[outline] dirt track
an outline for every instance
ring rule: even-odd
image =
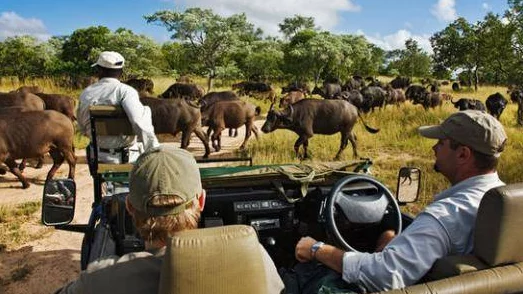
[[[83,234],[58,230],[47,228],[40,224],[40,210],[34,216],[31,222],[23,226],[24,230],[43,234],[43,238],[28,242],[15,249],[0,253],[0,293],[24,294],[29,293],[52,293],[69,281],[76,279],[80,271],[80,250]],[[51,164],[45,164],[42,169],[27,168],[24,174],[29,180],[32,186],[27,189],[21,189],[21,183],[10,173],[0,177],[0,205],[14,205],[30,201],[36,201],[41,200],[43,183]],[[87,223],[90,211],[90,207],[93,197],[93,184],[86,164],[83,150],[77,150],[79,162],[76,167],[75,180],[77,187],[77,195],[75,217],[72,223]],[[225,130],[222,135],[222,143],[223,149],[218,153],[212,153],[211,157],[225,155],[238,147],[244,139],[244,128],[240,128],[237,138],[229,138]],[[196,156],[202,156],[204,149],[199,140],[193,136],[189,149]],[[60,169],[56,177],[66,177],[68,168],[66,163]],[[13,279],[13,275],[18,275],[24,277],[19,279]],[[255,123],[260,127],[262,120]],[[168,143],[178,145],[178,143]]]

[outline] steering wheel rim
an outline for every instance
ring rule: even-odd
[[[335,240],[335,242],[345,250],[348,251],[360,252],[352,247],[342,236],[336,224],[335,217],[334,219],[335,205],[339,197],[340,197],[342,188],[350,183],[359,182],[369,182],[376,186],[380,192],[382,192],[388,198],[389,202],[388,206],[392,205],[392,207],[396,216],[397,226],[396,231],[398,235],[402,230],[402,218],[398,203],[388,188],[374,178],[367,175],[350,175],[338,180],[330,191],[328,197],[325,211],[326,211],[327,228],[328,232]]]

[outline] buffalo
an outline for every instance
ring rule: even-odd
[[[356,76],[354,77],[353,77],[349,80],[342,86],[342,90],[344,91],[361,90],[364,86],[365,88],[365,81],[360,77]]]
[[[295,91],[299,91],[303,93],[305,97],[306,96],[311,94],[311,92],[309,86],[304,82],[295,82],[289,84],[285,87],[282,87],[281,95],[282,94],[284,94],[289,93]]]
[[[518,125],[523,125],[523,90],[519,88],[516,88],[510,91],[510,95],[511,101],[512,101],[518,104],[517,115],[517,121]]]
[[[231,91],[223,91],[219,92],[210,92],[205,95],[199,101],[200,108],[201,112],[205,111],[215,103],[221,101],[229,101],[240,100],[240,99],[235,92]],[[237,135],[237,129],[233,128],[229,128],[229,136],[232,137],[232,136],[236,137]]]
[[[151,108],[153,126],[156,134],[164,134],[166,133],[175,136],[182,131],[181,148],[186,149],[189,144],[191,135],[193,131],[203,144],[205,149],[204,159],[208,157],[210,153],[210,148],[208,142],[208,138],[202,129],[201,124],[201,113],[199,107],[184,99],[160,99],[149,97],[141,97],[140,100],[143,104]]]
[[[286,95],[282,97],[281,98],[279,104],[279,108],[285,108],[289,105],[293,104],[305,98],[304,95],[304,93],[300,91],[291,91]]]
[[[453,82],[451,88],[452,86],[452,90],[456,92],[460,90],[460,84],[456,82]]]
[[[394,89],[392,85],[387,85],[386,89],[387,93],[386,102],[388,104],[394,104],[398,106],[399,106],[400,103],[404,103],[406,100],[405,95],[402,89],[400,88],[395,88]]]
[[[15,161],[16,159],[27,158],[42,158],[48,151],[53,160],[53,165],[47,175],[47,180],[52,179],[54,175],[65,159],[69,166],[69,172],[68,177],[74,179],[76,161],[73,144],[74,136],[74,127],[72,121],[63,114],[53,110],[46,110],[43,111],[12,112],[8,114],[4,113],[0,114],[0,162],[4,162],[12,173],[17,176],[22,183],[24,189],[29,187],[30,185],[19,169]]]
[[[427,89],[423,86],[419,85],[410,85],[405,92],[406,99],[418,103],[416,104],[421,104],[425,97],[428,93]]]
[[[404,77],[398,76],[390,82],[390,86],[391,85],[393,89],[405,89],[410,86],[411,82],[411,79],[407,77]]]
[[[308,140],[315,134],[329,134],[341,133],[341,138],[340,147],[335,157],[337,161],[350,140],[353,149],[353,156],[357,157],[356,137],[352,130],[359,116],[361,118],[356,107],[344,100],[328,100],[304,99],[292,105],[282,111],[274,110],[272,104],[267,116],[266,120],[262,128],[263,133],[268,133],[280,129],[288,129],[294,132],[299,136],[294,145],[295,154],[299,157],[299,148],[302,144],[304,151],[302,159],[308,158]],[[364,123],[366,130],[372,133],[377,133],[379,130],[371,128]]]
[[[341,86],[337,83],[324,83],[322,89],[318,87],[317,86],[313,89],[312,94],[317,94],[326,99],[337,99],[339,94],[341,93]]]
[[[455,103],[452,99],[451,101],[455,108],[456,108],[461,111],[464,110],[473,110],[486,111],[486,107],[485,106],[481,101],[477,99],[467,98],[461,98],[456,102]]]
[[[245,125],[246,129],[245,138],[239,149],[244,149],[247,142],[251,135],[251,130],[258,139],[258,130],[254,124],[255,117],[259,114],[261,110],[259,106],[243,101],[219,101],[214,104],[203,112],[202,113],[202,124],[209,126],[207,133],[208,136],[212,131],[213,133],[211,139],[213,147],[218,152],[221,148],[221,132],[226,128],[238,128]]]
[[[123,82],[128,85],[129,85],[134,88],[140,93],[147,93],[151,95],[154,93],[154,83],[151,79],[145,78],[133,78]]]
[[[239,95],[251,95],[255,93],[263,93],[268,92],[273,90],[271,86],[269,84],[261,82],[245,81],[231,85],[233,90],[237,90]]]
[[[437,92],[425,92],[424,96],[419,97],[415,100],[413,102],[414,105],[419,104],[423,106],[426,111],[430,108],[434,108],[437,106],[442,106],[444,97],[443,93]]]
[[[359,90],[352,90],[350,91],[342,91],[339,96],[341,99],[346,101],[352,104],[357,107],[358,110],[361,110],[362,105],[364,100],[363,96]]]
[[[485,104],[487,109],[489,113],[497,119],[499,120],[500,117],[506,106],[508,102],[508,101],[503,95],[498,92],[497,93],[490,95],[487,99]]]
[[[183,98],[187,100],[191,100],[196,101],[203,97],[205,93],[204,89],[198,85],[194,84],[178,83],[174,83],[165,91],[158,96],[161,98]]]
[[[385,105],[387,97],[387,92],[380,87],[376,86],[368,86],[361,90],[361,94],[363,95],[363,101],[361,109],[364,113],[367,113],[374,110],[375,107],[383,108]]]

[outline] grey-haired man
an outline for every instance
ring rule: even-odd
[[[419,127],[419,132],[422,136],[439,140],[433,147],[436,159],[434,168],[448,179],[452,186],[434,197],[434,202],[429,205],[420,213],[409,227],[396,237],[380,252],[371,254],[367,253],[345,252],[333,246],[325,245],[309,237],[301,238],[296,247],[296,258],[301,262],[317,260],[340,274],[345,282],[360,285],[371,291],[379,291],[404,287],[414,284],[426,274],[437,259],[450,255],[471,253],[473,244],[472,240],[476,216],[480,201],[486,192],[492,188],[504,185],[496,171],[499,156],[503,150],[507,137],[500,122],[488,114],[473,109],[452,114],[440,125]]]
[[[98,139],[98,161],[108,163],[121,163],[132,162],[145,150],[159,146],[159,143],[155,135],[150,108],[145,106],[140,102],[138,93],[135,89],[119,81],[122,74],[125,61],[124,57],[117,52],[109,51],[105,51],[100,54],[96,63],[92,65],[98,70],[98,76],[100,80],[86,88],[80,96],[80,100],[77,112],[79,131],[90,138],[91,131],[90,122],[89,106],[94,105],[120,105],[126,113],[141,144],[136,143],[136,136],[100,136]]]
[[[127,209],[131,215],[138,232],[145,242],[146,251],[126,254],[120,257],[115,256],[96,261],[89,264],[87,270],[81,273],[80,278],[63,288],[60,293],[94,293],[98,294],[109,293],[113,294],[120,293],[158,293],[161,266],[168,238],[181,231],[197,229],[201,213],[205,204],[205,192],[202,188],[199,170],[193,155],[185,150],[177,148],[160,147],[144,153],[136,161],[130,176],[130,191],[126,201]],[[284,286],[272,262],[260,244],[260,248],[265,254],[266,273],[273,273],[269,278],[272,288],[271,293],[279,293]]]

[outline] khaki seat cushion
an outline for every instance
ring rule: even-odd
[[[132,168],[133,168],[133,164],[129,163],[123,164],[107,164],[99,163],[97,172],[100,174],[111,172],[131,172]]]
[[[252,227],[244,225],[235,225],[184,231],[179,233],[169,240],[160,277],[160,293],[165,294],[185,293],[206,294],[246,293],[257,294],[278,293],[283,289],[283,284],[277,273],[276,268],[263,248],[259,243],[256,233]]]
[[[457,255],[455,256],[450,256],[437,260],[430,270],[425,276],[422,281],[432,281],[460,275],[467,273],[484,269],[490,267],[484,263],[474,255]]]

